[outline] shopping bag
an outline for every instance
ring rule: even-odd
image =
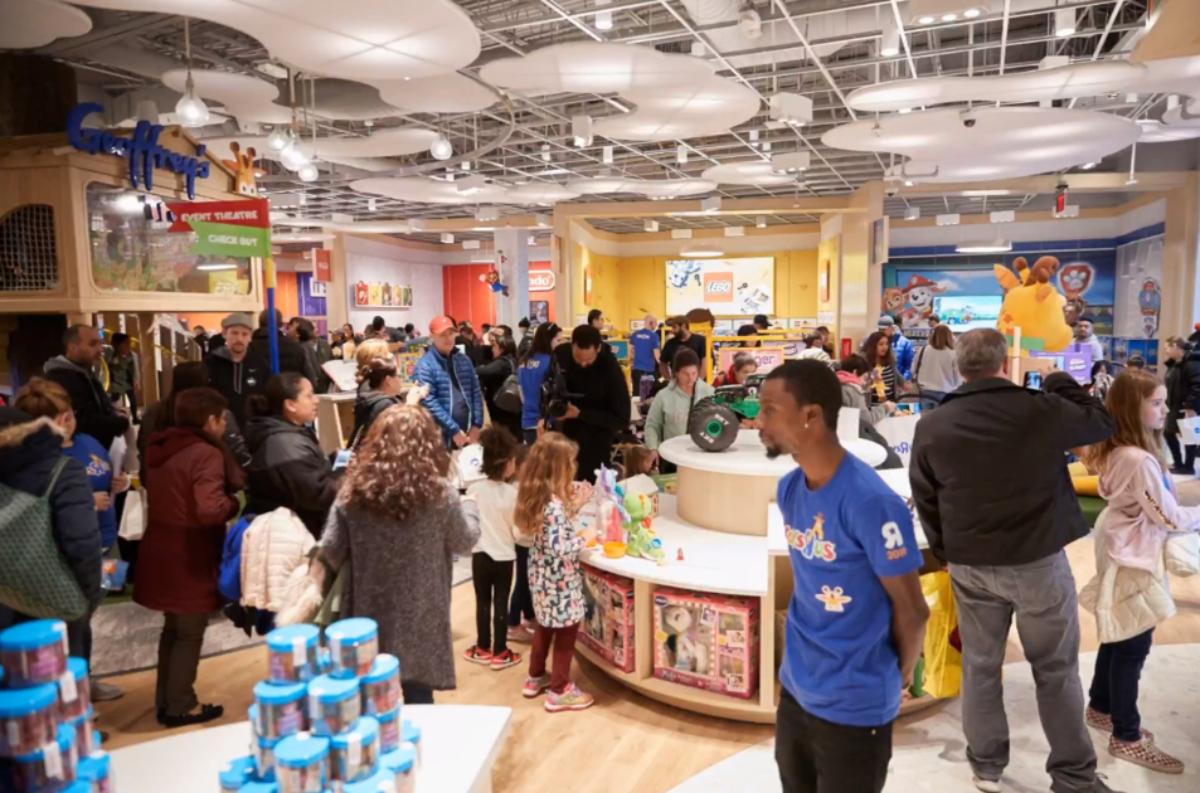
[[[939,571],[921,577],[922,588],[930,610],[924,646],[924,691],[936,698],[946,698],[958,696],[961,689],[962,665],[962,646],[958,630],[956,606],[954,601],[950,577],[947,572]]]
[[[145,500],[145,489],[127,491],[126,499],[119,529],[119,537],[127,541],[137,541],[142,539],[145,532],[147,518]]]
[[[1200,445],[1200,416],[1188,417],[1178,419],[1177,424],[1179,429],[1179,433],[1182,443],[1187,446]]]

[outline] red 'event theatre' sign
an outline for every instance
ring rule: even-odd
[[[269,199],[208,202],[179,202],[166,204],[176,219],[168,231],[174,233],[192,231],[191,222],[196,222],[262,228],[270,228]]]

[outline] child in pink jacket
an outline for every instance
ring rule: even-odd
[[[1115,436],[1091,449],[1091,464],[1100,471],[1099,493],[1109,502],[1103,522],[1097,526],[1096,547],[1097,577],[1086,586],[1080,601],[1096,614],[1101,642],[1086,717],[1090,726],[1110,733],[1109,754],[1162,773],[1182,774],[1184,763],[1157,747],[1152,733],[1142,729],[1137,704],[1140,673],[1151,648],[1154,628],[1174,613],[1164,561],[1166,539],[1173,533],[1186,533],[1200,527],[1200,508],[1179,507],[1174,485],[1162,461],[1163,431],[1167,415],[1166,388],[1156,376],[1144,370],[1129,369],[1114,381],[1107,395],[1107,405],[1117,424]]]

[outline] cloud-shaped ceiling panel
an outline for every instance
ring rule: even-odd
[[[1152,120],[1143,120],[1137,122],[1141,130],[1141,135],[1138,141],[1141,144],[1148,144],[1179,141],[1200,138],[1200,122],[1195,121],[1178,124],[1165,124]]]
[[[272,233],[272,243],[278,245],[293,243],[314,243],[328,241],[336,239],[336,234],[325,232],[302,232],[290,231],[292,232]]]
[[[379,81],[375,83],[383,101],[408,111],[434,113],[450,113],[473,112],[485,109],[499,101],[497,95],[475,81],[456,72],[409,81]]]
[[[797,176],[776,172],[771,162],[760,160],[750,160],[748,161],[722,164],[710,168],[703,172],[702,178],[721,184],[757,186],[779,186],[794,183]]]
[[[621,98],[633,103],[638,107],[631,113],[606,116],[595,121],[594,134],[614,139],[648,142],[724,134],[730,129],[754,117],[760,109],[760,98],[755,92],[729,79],[711,76],[688,84],[649,90],[630,90],[621,93]]]
[[[640,187],[646,180],[620,178],[621,177],[595,177],[570,180],[566,185],[566,189],[583,194],[602,195],[626,193],[639,193]]]
[[[546,182],[548,183],[530,183],[511,188],[507,192],[506,201],[514,203],[527,204],[549,204],[578,198],[580,194],[557,184]]]
[[[350,188],[358,192],[377,195],[408,202],[452,205],[456,204],[507,203],[507,189],[494,185],[487,185],[476,191],[469,194],[460,193],[456,183],[415,177],[402,178],[371,178],[359,180],[350,183]]]
[[[376,157],[389,157],[416,154],[427,150],[438,135],[437,131],[416,127],[377,129],[372,135],[360,137],[320,138],[316,140],[315,151],[319,157],[371,158]],[[306,140],[303,146],[307,151],[314,148],[311,140]]]
[[[415,79],[442,74],[467,66],[478,57],[481,47],[478,31],[466,13],[450,0],[361,0],[351,3],[332,3],[325,0],[105,0],[75,0],[78,5],[116,10],[175,14],[204,19],[238,30],[258,40],[278,59],[308,73],[370,83],[380,80]]]
[[[674,198],[709,193],[717,187],[717,183],[703,178],[668,179],[654,180],[613,177],[598,177],[573,180],[567,183],[566,189],[574,193],[600,195],[609,194],[635,194],[650,198]]]
[[[1018,72],[1000,76],[924,78],[883,83],[856,89],[847,96],[847,102],[853,109],[864,112],[896,111],[932,105],[973,101],[1025,102],[1077,98],[1123,90],[1146,75],[1146,67],[1119,61],[1107,61],[1072,65],[1049,69]]]
[[[192,70],[196,92],[203,98],[221,104],[227,113],[241,120],[275,124],[289,123],[292,117],[291,110],[275,103],[280,91],[274,83],[239,73],[221,72],[213,70]],[[186,88],[187,69],[174,69],[162,74],[162,81],[168,88],[182,93]]]
[[[91,19],[86,13],[70,5],[54,0],[4,0],[0,5],[0,49],[29,49],[45,46],[60,38],[66,38],[84,35],[92,29]]]
[[[266,136],[237,135],[206,138],[201,139],[215,155],[225,159],[232,159],[233,155],[229,147],[230,142],[236,142],[241,146],[243,151],[250,147],[256,148],[256,158],[279,161],[279,154],[269,149]],[[396,163],[383,159],[364,157],[338,156],[327,152],[319,146],[316,153],[321,160],[351,167],[366,171],[385,171],[396,168]],[[299,147],[311,158],[314,152],[310,142],[306,141]]]
[[[544,47],[522,57],[501,59],[484,65],[480,71],[481,78],[490,84],[510,89],[538,93],[622,93],[632,90],[648,90],[703,81],[714,74],[714,67],[707,61],[687,55],[666,54],[649,47],[603,42],[572,42]]]
[[[1010,107],[974,110],[977,121],[973,127],[966,127],[958,110],[943,110],[888,116],[875,121],[865,120],[839,126],[822,135],[824,145],[844,150],[900,154],[913,159],[904,165],[904,172],[912,181],[941,183],[988,179],[1012,178],[1050,172],[1101,159],[1134,143],[1141,134],[1137,124],[1123,117],[1087,111],[1050,108]]]

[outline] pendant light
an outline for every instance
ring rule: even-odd
[[[178,102],[175,109],[182,125],[189,128],[201,127],[209,123],[209,111],[205,103],[196,95],[192,72],[192,62],[190,44],[190,25],[189,18],[184,17],[185,35],[185,51],[187,66],[187,73],[184,94]]]
[[[277,125],[268,136],[267,141],[267,145],[270,150],[276,152],[282,152],[291,142],[288,130],[284,125]]]

